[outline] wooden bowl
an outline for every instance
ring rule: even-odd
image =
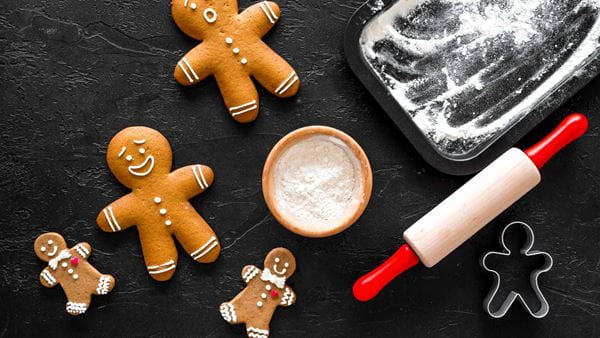
[[[347,134],[334,128],[323,126],[308,126],[289,133],[276,144],[268,156],[263,170],[262,183],[263,193],[267,206],[276,219],[289,230],[297,234],[307,237],[319,238],[338,234],[354,224],[364,211],[370,198],[372,190],[372,170],[366,154],[357,142]],[[274,181],[276,174],[276,169],[280,159],[291,146],[304,139],[318,135],[333,137],[343,142],[356,157],[359,168],[355,168],[360,174],[360,191],[356,191],[352,197],[352,201],[342,215],[335,218],[334,224],[327,225],[326,229],[307,225],[308,222],[301,222],[285,212],[276,199],[276,185]]]

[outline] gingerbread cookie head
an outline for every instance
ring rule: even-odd
[[[264,268],[270,270],[274,274],[280,277],[287,279],[291,277],[295,271],[296,267],[296,261],[294,256],[288,249],[279,247],[274,249],[269,252],[265,259],[264,264]]]
[[[225,0],[172,0],[172,16],[177,26],[189,36],[199,40],[204,40],[205,34],[210,31],[217,31],[222,27],[230,24],[233,17],[238,14],[237,1]]]
[[[67,248],[66,242],[62,236],[58,233],[50,232],[51,233],[46,233],[38,237],[35,241],[34,246],[34,250],[37,256],[43,261],[48,262],[52,259],[56,257],[61,251]]]
[[[171,170],[172,158],[172,151],[168,140],[156,130],[145,127],[129,127],[116,134],[110,142],[107,151],[107,161],[110,169],[118,180],[125,186],[131,188],[142,186],[153,177],[161,177],[168,174]]]

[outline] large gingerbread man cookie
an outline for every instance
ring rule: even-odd
[[[248,337],[265,338],[269,336],[269,324],[277,306],[289,306],[295,303],[296,296],[293,290],[286,284],[286,280],[295,272],[296,264],[294,256],[287,248],[276,248],[269,252],[264,262],[264,269],[262,270],[252,265],[245,266],[242,270],[242,278],[247,285],[233,300],[220,304],[220,313],[227,322],[233,324],[245,323]]]
[[[72,248],[68,248],[63,237],[59,233],[50,232],[42,235],[37,238],[34,244],[35,253],[41,260],[48,262],[48,266],[41,271],[39,279],[43,286],[50,288],[60,283],[67,297],[66,310],[70,315],[79,315],[85,313],[89,307],[92,295],[104,295],[111,291],[116,283],[113,276],[98,272],[86,259],[91,255],[92,249],[88,243],[79,243]]]
[[[177,64],[174,73],[175,79],[181,84],[186,86],[195,84],[209,76],[214,75],[230,115],[237,121],[244,123],[254,121],[258,115],[259,100],[256,88],[251,78],[256,80],[271,93],[282,98],[293,96],[298,92],[300,84],[299,78],[294,70],[286,61],[267,46],[261,39],[273,26],[281,15],[279,6],[275,2],[261,1],[238,14],[237,0],[172,0],[172,15],[179,28],[189,36],[202,42],[185,55]]]
[[[116,134],[110,142],[106,155],[109,168],[121,183],[133,191],[112,203],[100,212],[97,218],[97,223],[102,230],[109,232],[119,232],[136,224],[138,230],[145,262],[148,272],[153,279],[161,281],[169,280],[175,272],[178,256],[173,236],[177,239],[187,253],[195,260],[201,263],[212,263],[219,257],[220,245],[213,230],[195,210],[188,200],[204,191],[212,184],[214,176],[211,168],[203,165],[190,165],[171,172],[172,158],[172,151],[168,140],[157,131],[146,127],[129,127]]]

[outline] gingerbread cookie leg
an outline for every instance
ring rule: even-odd
[[[257,317],[251,319],[246,322],[246,329],[248,337],[257,338],[267,338],[269,335],[269,330],[270,316],[268,319],[264,319],[259,316],[255,316]]]
[[[258,42],[263,46],[256,51],[260,53],[260,57],[253,58],[252,64],[248,64],[252,76],[266,89],[273,94],[279,97],[284,98],[292,96],[298,92],[300,85],[300,81],[298,76],[294,69],[280,56],[262,42]]]
[[[220,245],[218,239],[213,231],[203,218],[194,212],[190,212],[186,218],[188,223],[174,229],[174,233],[177,239],[181,244],[186,252],[195,260],[201,263],[210,263],[216,261],[220,253]]]
[[[200,44],[187,53],[178,63],[174,71],[174,76],[177,82],[185,86],[189,86],[199,82],[212,74],[212,61],[203,44]]]
[[[226,106],[230,114],[237,122],[244,123],[252,122],[256,119],[259,109],[259,103],[258,94],[254,84],[249,76],[243,72],[237,72],[235,69],[221,74],[215,74],[218,85]]]
[[[152,278],[158,281],[165,281],[170,279],[173,275],[175,271],[177,262],[177,251],[173,240],[171,236],[168,232],[164,231],[159,232],[155,229],[154,233],[150,230],[142,230],[142,228],[138,228],[144,258],[148,272]]]
[[[82,290],[71,288],[64,289],[67,298],[66,309],[67,312],[72,315],[80,315],[86,312],[91,302],[91,293]]]

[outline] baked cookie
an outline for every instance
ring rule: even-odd
[[[59,233],[49,232],[38,237],[34,244],[35,253],[41,260],[48,262],[48,266],[41,271],[39,279],[43,286],[50,288],[60,284],[67,296],[66,311],[72,315],[84,314],[89,307],[92,295],[104,295],[111,291],[116,283],[113,276],[98,272],[87,260],[92,250],[88,243],[79,243],[72,248],[68,248],[63,237]]]
[[[264,262],[264,269],[262,270],[252,265],[245,266],[242,270],[242,278],[247,285],[234,299],[220,305],[220,312],[225,321],[232,324],[245,323],[248,337],[265,338],[269,336],[269,324],[277,306],[289,306],[295,303],[296,296],[293,290],[284,283],[293,274],[296,268],[296,262],[294,256],[287,248],[276,248],[269,252]]]
[[[144,258],[148,272],[153,279],[161,281],[169,280],[175,272],[178,256],[173,236],[178,240],[186,252],[195,260],[201,263],[212,263],[219,257],[220,245],[213,230],[195,210],[188,200],[204,191],[212,184],[214,176],[211,168],[203,165],[190,165],[171,172],[172,158],[172,151],[168,140],[157,131],[146,127],[129,127],[116,134],[110,142],[106,155],[109,168],[118,180],[133,191],[109,205],[98,214],[97,223],[101,229],[107,232],[117,232],[136,225],[138,230]]]
[[[188,86],[199,82],[210,75],[214,75],[230,115],[237,121],[243,123],[254,121],[258,115],[259,100],[257,91],[251,77],[258,81],[262,86],[275,95],[282,98],[293,96],[298,92],[300,84],[299,78],[294,70],[285,60],[266,45],[261,39],[274,25],[281,15],[279,6],[275,2],[263,1],[251,6],[238,15],[238,0],[172,0],[172,16],[178,27],[187,35],[202,42],[190,51],[178,62],[174,72],[175,79],[182,85]]]

